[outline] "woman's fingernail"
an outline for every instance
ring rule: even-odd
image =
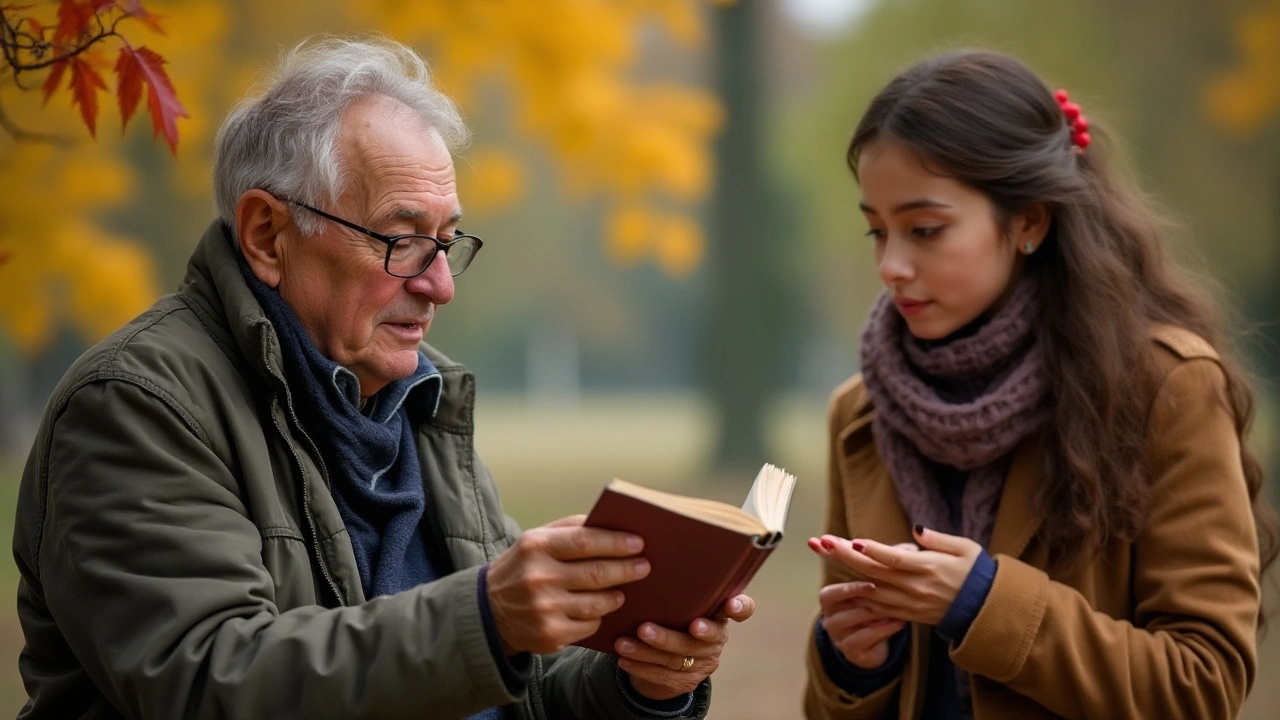
[[[925,531],[924,525],[918,523],[914,525],[914,531],[917,536],[922,536]]]
[[[819,553],[823,552],[824,548],[819,539],[813,538],[809,538],[807,543],[811,550]]]
[[[851,545],[854,550],[859,552],[863,552],[865,548],[865,545],[862,541],[851,541]]]
[[[828,550],[833,550],[836,546],[834,542],[826,538],[822,538],[820,542],[823,547]]]

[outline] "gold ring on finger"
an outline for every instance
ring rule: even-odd
[[[686,672],[691,669],[695,662],[695,658],[692,656],[685,656],[682,662],[680,669],[681,672]]]

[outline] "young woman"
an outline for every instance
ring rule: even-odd
[[[885,292],[872,309],[861,343],[862,372],[835,391],[830,407],[831,454],[827,533],[809,544],[826,561],[819,616],[810,642],[806,712],[809,719],[910,718],[1235,718],[1254,680],[1262,571],[1276,555],[1275,524],[1260,501],[1261,468],[1243,444],[1253,408],[1251,388],[1224,346],[1222,327],[1206,297],[1179,279],[1161,251],[1162,225],[1137,192],[1122,185],[1109,170],[1080,108],[1009,56],[966,51],[930,59],[904,72],[880,92],[857,128],[848,151]]]

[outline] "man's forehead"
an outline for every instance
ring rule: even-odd
[[[456,177],[452,157],[440,134],[407,106],[389,98],[371,98],[360,101],[344,114],[337,150],[338,156],[350,184],[344,193],[363,206],[366,216],[375,227],[406,221],[413,223],[426,219],[442,223],[459,221],[462,213],[456,195]]]

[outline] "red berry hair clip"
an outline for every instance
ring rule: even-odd
[[[1068,93],[1063,89],[1059,89],[1053,94],[1066,118],[1071,131],[1071,139],[1076,148],[1077,154],[1082,154],[1091,142],[1091,137],[1088,131],[1089,125],[1078,104],[1069,101]]]

